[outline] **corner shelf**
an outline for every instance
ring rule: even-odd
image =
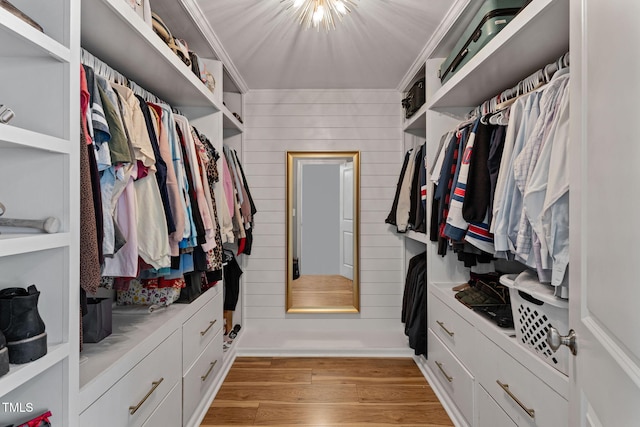
[[[435,93],[428,102],[428,109],[440,110],[452,107],[474,107],[518,82],[524,77],[550,62],[552,62],[569,50],[569,0],[533,0],[501,31],[490,42]]]
[[[222,107],[223,117],[223,128],[225,131],[225,137],[234,135],[239,134],[244,132],[244,124],[239,121],[231,112],[227,107],[223,105]]]
[[[223,106],[207,88],[153,31],[126,3],[120,0],[82,0],[82,23],[81,44],[93,55],[173,106],[205,107],[209,111],[202,114],[205,115],[212,112],[221,111]]]
[[[428,108],[426,103],[409,118],[404,121],[403,128],[404,132],[410,133],[414,135],[425,137],[426,135],[426,112]]]
[[[0,48],[0,56],[5,57],[52,57],[61,62],[71,63],[71,50],[67,48],[47,35],[34,28],[16,16],[4,9],[0,8],[0,29],[11,38],[12,41],[5,41]]]

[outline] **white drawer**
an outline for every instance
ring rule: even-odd
[[[429,327],[469,370],[474,370],[472,365],[477,355],[475,345],[475,328],[469,323],[433,294],[431,294],[429,300]],[[459,303],[453,299],[453,303]]]
[[[429,352],[427,362],[430,366],[436,377],[463,415],[469,425],[472,425],[473,415],[473,392],[474,380],[471,374],[434,334],[432,330],[428,330],[428,344]]]
[[[165,399],[160,403],[158,407],[142,426],[143,427],[157,427],[161,426],[174,427],[179,427],[181,424],[181,418],[182,388],[179,382],[174,385],[174,386]]]
[[[477,398],[478,418],[477,427],[517,427],[517,426],[498,404],[493,399],[482,386],[477,386]]]
[[[476,378],[499,405],[515,422],[518,426],[559,427],[566,427],[568,423],[568,404],[565,399],[494,343],[480,333],[478,351],[483,355],[479,360]]]
[[[164,341],[120,379],[103,395],[80,415],[80,425],[96,427],[140,427],[174,386],[181,378],[180,366],[181,330],[176,330]]]
[[[222,316],[223,308],[222,293],[218,291],[218,286],[207,292],[217,292],[217,294],[183,324],[183,342],[182,373],[186,373],[211,340],[222,328]]]
[[[223,332],[220,330],[211,341],[200,356],[186,374],[183,379],[183,425],[186,425],[195,410],[217,377],[222,367],[223,359]]]

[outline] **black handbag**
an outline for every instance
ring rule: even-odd
[[[111,298],[87,298],[87,313],[82,316],[83,338],[83,343],[96,343],[109,336],[112,332],[112,302]]]
[[[425,79],[423,78],[417,81],[416,81],[407,93],[405,98],[402,101],[402,105],[405,110],[405,118],[411,117],[415,112],[419,110],[421,106],[425,103]]]

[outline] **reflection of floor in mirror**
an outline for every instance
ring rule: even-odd
[[[353,306],[353,281],[339,275],[302,275],[292,282],[292,307],[311,307],[334,306]]]

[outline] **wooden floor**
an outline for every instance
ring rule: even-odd
[[[353,281],[339,275],[302,275],[297,279],[292,282],[292,308],[316,307],[337,306],[353,306]]]
[[[437,398],[411,358],[249,358],[241,357],[236,360],[200,427],[252,425],[275,426],[405,426],[439,427],[453,425]]]

